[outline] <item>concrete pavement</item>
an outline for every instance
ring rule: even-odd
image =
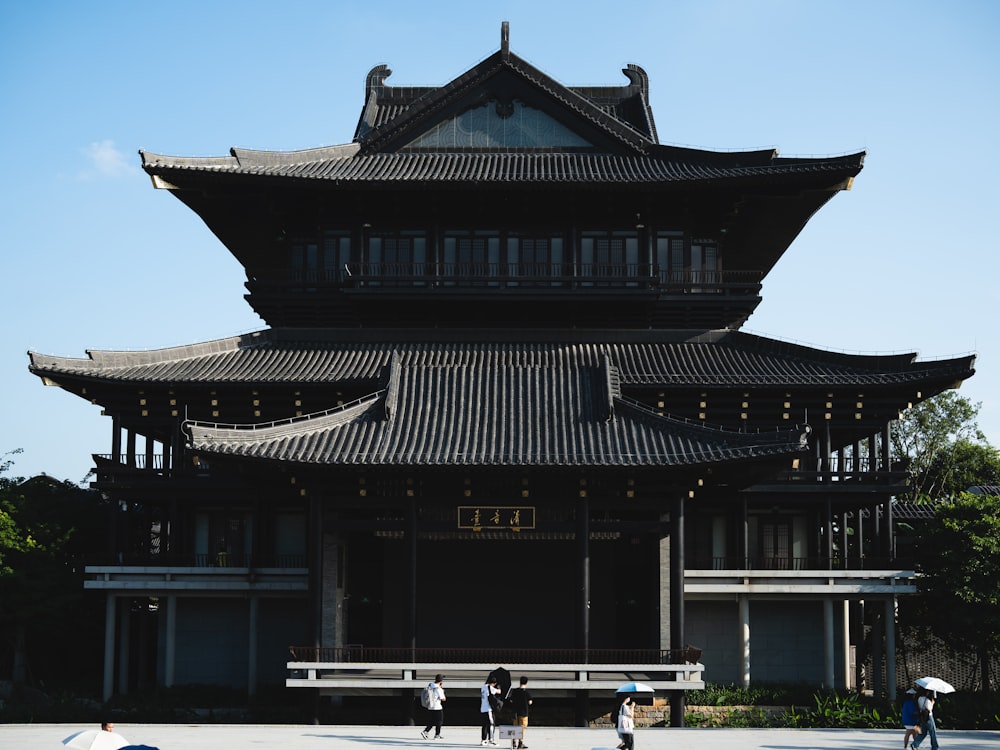
[[[116,723],[115,730],[132,743],[149,745],[165,750],[259,750],[266,748],[289,750],[449,750],[480,748],[478,726],[445,726],[442,740],[422,740],[419,733],[421,727],[399,726],[305,725],[137,724]],[[901,750],[903,730],[807,729],[689,729],[650,728],[636,730],[635,750],[851,750]],[[618,742],[612,729],[529,727],[526,739],[531,750],[613,750]],[[99,725],[63,724],[0,724],[0,750],[60,750],[62,739],[82,729],[95,728]],[[1000,750],[1000,731],[939,731],[940,750]],[[510,744],[502,743],[495,750],[509,750]]]

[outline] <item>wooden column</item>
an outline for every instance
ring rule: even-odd
[[[308,599],[306,636],[315,649],[314,658],[319,660],[322,643],[323,581],[322,583],[324,533],[322,504],[313,494],[309,494],[307,501],[307,533]],[[320,693],[317,688],[313,692],[311,723],[316,725],[320,723],[321,700]]]
[[[738,635],[741,657],[741,686],[749,687],[751,679],[751,640],[749,598],[748,594],[738,594],[739,631]]]
[[[831,495],[827,494],[824,501],[824,523],[825,531],[824,538],[825,554],[827,562],[826,567],[831,570],[833,569],[833,522],[832,499]]]
[[[255,696],[257,687],[258,659],[258,631],[259,609],[259,597],[255,594],[251,594],[248,603],[248,639],[247,662],[247,694],[251,699]]]
[[[309,570],[308,579],[310,610],[308,636],[312,644],[317,650],[315,656],[319,660],[319,649],[322,645],[322,593],[323,523],[322,505],[318,498],[311,494],[308,498],[308,564]]]
[[[416,649],[418,641],[417,626],[417,592],[418,580],[417,557],[418,518],[416,497],[410,497],[406,510],[405,545],[406,564],[408,571],[405,596],[406,598],[402,637],[404,646],[410,649],[412,663],[417,661]],[[405,688],[400,691],[401,697],[402,721],[405,726],[413,726],[415,722],[415,712],[414,689]]]
[[[178,602],[178,596],[171,594],[162,599],[166,605],[166,625],[164,657],[164,687],[173,687],[175,678],[176,658],[176,625]]]
[[[890,563],[896,556],[896,535],[893,528],[892,517],[892,498],[887,495],[882,501],[882,538],[880,541],[883,556],[888,558]]]
[[[578,589],[577,605],[578,609],[577,626],[577,647],[585,652],[590,648],[590,563],[589,540],[589,500],[585,492],[582,492],[577,504],[576,519],[577,575]],[[589,726],[589,690],[576,690],[576,726]]]
[[[684,593],[685,556],[684,551],[684,524],[685,494],[679,493],[674,499],[671,511],[670,570],[670,595],[671,649],[682,649],[685,645],[685,616]],[[685,694],[683,690],[670,691],[670,726],[675,727],[684,727]]]
[[[827,690],[834,690],[836,686],[835,677],[834,638],[834,623],[833,602],[831,596],[824,596],[822,601],[824,644],[824,668],[823,687]]]
[[[749,559],[749,532],[748,501],[745,495],[742,497],[741,514],[741,530],[739,556],[743,559],[739,567],[746,569],[751,567]]]
[[[112,416],[112,435],[111,456],[112,462],[117,463],[121,462],[121,422],[119,416]]]
[[[886,697],[890,700],[895,701],[897,688],[896,679],[896,654],[895,621],[895,597],[891,596],[885,602],[885,609],[883,618],[885,623],[886,675]]]
[[[112,696],[114,692],[115,637],[116,628],[115,615],[117,597],[110,592],[106,595],[105,610],[105,630],[103,684],[103,699],[106,703]]]
[[[407,570],[406,603],[403,627],[403,643],[405,647],[411,650],[411,660],[416,660],[415,650],[417,646],[417,591],[418,581],[417,558],[417,538],[418,530],[416,497],[410,497],[406,512],[405,549]]]

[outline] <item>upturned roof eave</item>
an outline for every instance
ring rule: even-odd
[[[266,329],[250,334],[185,346],[145,351],[88,350],[86,358],[46,355],[29,351],[29,372],[41,378],[71,378],[83,381],[114,383],[187,383],[194,384],[256,382],[287,383],[318,382],[318,371],[303,370],[290,373],[260,371],[260,367],[277,367],[269,355],[276,352],[326,351],[363,349],[380,362],[393,351],[432,351],[436,346],[525,347],[526,352],[536,347],[580,347],[613,351],[622,347],[661,347],[687,343],[725,346],[718,352],[731,351],[773,358],[776,362],[787,361],[790,371],[783,376],[771,373],[754,378],[738,372],[726,374],[723,369],[713,378],[701,372],[622,371],[623,382],[640,386],[648,385],[690,387],[695,384],[781,386],[861,383],[870,386],[896,386],[910,382],[960,382],[974,374],[975,354],[937,360],[918,360],[916,353],[873,355],[832,352],[736,331],[669,332],[659,335],[637,330],[633,336],[605,332],[531,332],[525,341],[517,331],[478,331],[474,334],[451,331],[345,331],[337,329]],[[817,380],[815,376],[792,377],[804,362],[819,368],[844,368],[843,376]],[[335,371],[337,382],[365,382],[373,379],[375,364],[368,363],[364,372],[341,368]],[[245,367],[243,377],[233,375],[233,357],[246,357],[256,349],[269,354],[258,365]],[[213,360],[218,359],[219,374],[213,377]]]

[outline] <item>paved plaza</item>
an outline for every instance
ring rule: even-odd
[[[442,740],[422,740],[419,733],[420,727],[398,726],[305,725],[136,724],[117,723],[114,730],[134,744],[145,744],[165,750],[259,750],[263,748],[286,750],[371,750],[375,748],[427,750],[454,750],[458,748],[480,748],[478,726],[445,726]],[[847,748],[854,750],[901,750],[902,730],[810,729],[686,729],[650,728],[637,730],[635,737],[635,750],[819,750]],[[618,742],[612,729],[530,727],[526,738],[531,750],[613,750]],[[0,750],[60,750],[62,738],[90,726],[77,724],[0,724]],[[939,731],[941,750],[1000,750],[1000,731]],[[509,750],[502,743],[496,750]]]

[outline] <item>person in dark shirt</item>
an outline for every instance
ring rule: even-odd
[[[509,698],[515,715],[515,725],[519,725],[522,729],[522,736],[517,745],[518,750],[526,750],[528,746],[524,743],[528,722],[530,707],[532,703],[532,698],[530,693],[526,687],[529,679],[525,676],[521,676],[519,682],[519,687],[512,689],[509,694]]]

